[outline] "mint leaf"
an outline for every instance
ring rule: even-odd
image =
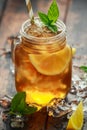
[[[11,105],[11,111],[15,112],[16,111],[17,111],[19,104],[20,106],[21,105],[21,107],[21,109],[24,109],[22,107],[25,107],[23,106],[21,104],[22,101],[23,103],[23,99],[24,101],[26,97],[26,93],[24,92],[18,92],[14,97],[12,100]]]
[[[25,110],[26,103],[25,102],[25,98],[22,97],[22,98],[19,103],[15,110],[15,112],[17,112],[23,114],[24,108]]]
[[[58,30],[56,24],[55,24],[59,16],[59,11],[56,0],[53,0],[53,1],[49,9],[47,14],[45,14],[41,12],[38,13],[39,16],[41,21],[53,32],[56,33]]]
[[[81,66],[80,69],[81,69],[85,72],[87,72],[87,66]]]
[[[24,108],[23,114],[26,115],[34,113],[37,109],[38,108],[34,107],[26,105],[25,110]]]
[[[38,13],[38,14],[42,22],[46,25],[48,25],[50,22],[48,16],[46,14],[39,12]]]
[[[47,14],[50,21],[52,21],[52,23],[55,23],[57,20],[59,16],[59,11],[56,0],[53,0],[53,1],[48,11],[48,14]]]
[[[58,30],[57,26],[55,25],[49,25],[47,26],[52,32],[56,33]]]
[[[30,114],[34,113],[37,109],[37,108],[32,106],[28,106],[26,103],[26,93],[24,92],[18,92],[14,97],[12,100],[11,106],[11,110],[10,113],[14,113],[14,114],[18,113],[23,115],[24,114]]]

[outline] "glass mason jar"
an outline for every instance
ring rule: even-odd
[[[30,21],[28,20],[23,23],[20,33],[21,35],[20,42],[16,44],[14,51],[15,57],[15,82],[17,91],[25,91],[26,93],[26,102],[30,104],[34,104],[37,106],[42,106],[40,107],[46,106],[49,102],[55,98],[61,98],[61,99],[65,98],[71,87],[71,83],[72,65],[72,54],[71,47],[67,44],[66,35],[66,27],[62,21],[58,20],[57,23],[58,28],[60,31],[60,33],[54,36],[50,37],[38,37],[27,34],[25,30],[31,25]]]

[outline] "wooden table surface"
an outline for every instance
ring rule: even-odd
[[[27,18],[28,20],[28,15],[26,7],[25,2],[24,0],[14,0],[16,1],[10,0],[0,0],[0,97],[2,97],[7,94],[12,96],[16,93],[14,80],[14,76],[11,71],[11,59],[9,54],[7,55],[2,55],[4,52],[2,48],[5,48],[7,52],[10,48],[10,43],[7,43],[10,41],[7,41],[8,37],[17,35],[21,27],[21,25]],[[76,64],[83,65],[87,65],[87,49],[86,45],[87,37],[87,28],[85,28],[87,24],[87,20],[86,15],[87,9],[85,4],[87,4],[87,1],[85,0],[82,2],[81,0],[77,0],[77,1],[74,0],[70,2],[70,5],[68,15],[66,21],[67,28],[68,32],[67,34],[68,36],[68,40],[71,45],[77,48],[77,52],[75,60],[73,61],[75,65]],[[58,123],[58,119],[56,118],[51,118],[49,117],[47,124],[47,128],[45,127],[46,123],[46,113],[42,112],[36,113],[31,120],[29,130],[58,130],[58,128],[56,127]],[[37,15],[36,12],[38,10],[42,11],[45,10],[45,13],[51,2],[50,0],[42,0],[44,1],[38,0],[31,0],[34,10],[35,15]],[[60,17],[63,21],[64,19],[66,7],[66,2],[64,2],[64,0],[61,2],[58,0],[61,14],[60,12]],[[4,129],[3,128],[3,125],[0,116],[0,130]],[[83,13],[84,15],[85,20],[83,20]],[[86,130],[86,128],[83,129]]]

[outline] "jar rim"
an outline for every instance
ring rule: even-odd
[[[21,36],[22,36],[28,39],[38,41],[39,40],[43,41],[41,40],[47,40],[45,41],[57,39],[59,38],[60,39],[62,35],[65,35],[66,30],[66,26],[59,18],[58,21],[55,23],[59,26],[58,27],[60,26],[61,30],[59,31],[62,31],[58,34],[50,37],[38,37],[31,35],[27,34],[25,31],[25,27],[28,27],[30,24],[30,19],[29,19],[25,21],[22,25],[20,32]],[[35,20],[40,18],[36,17],[35,16]]]

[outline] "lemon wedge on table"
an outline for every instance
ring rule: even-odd
[[[36,70],[42,74],[47,75],[55,75],[59,74],[64,71],[64,70],[69,62],[71,58],[72,52],[71,53],[71,48],[67,45],[65,48],[60,51],[50,54],[51,53],[39,54],[31,54],[30,53],[29,58],[32,64],[36,69]]]
[[[74,111],[70,118],[68,123],[67,128],[66,130],[82,130],[83,122],[84,115],[83,112],[83,105],[82,100],[77,107],[76,111]]]

